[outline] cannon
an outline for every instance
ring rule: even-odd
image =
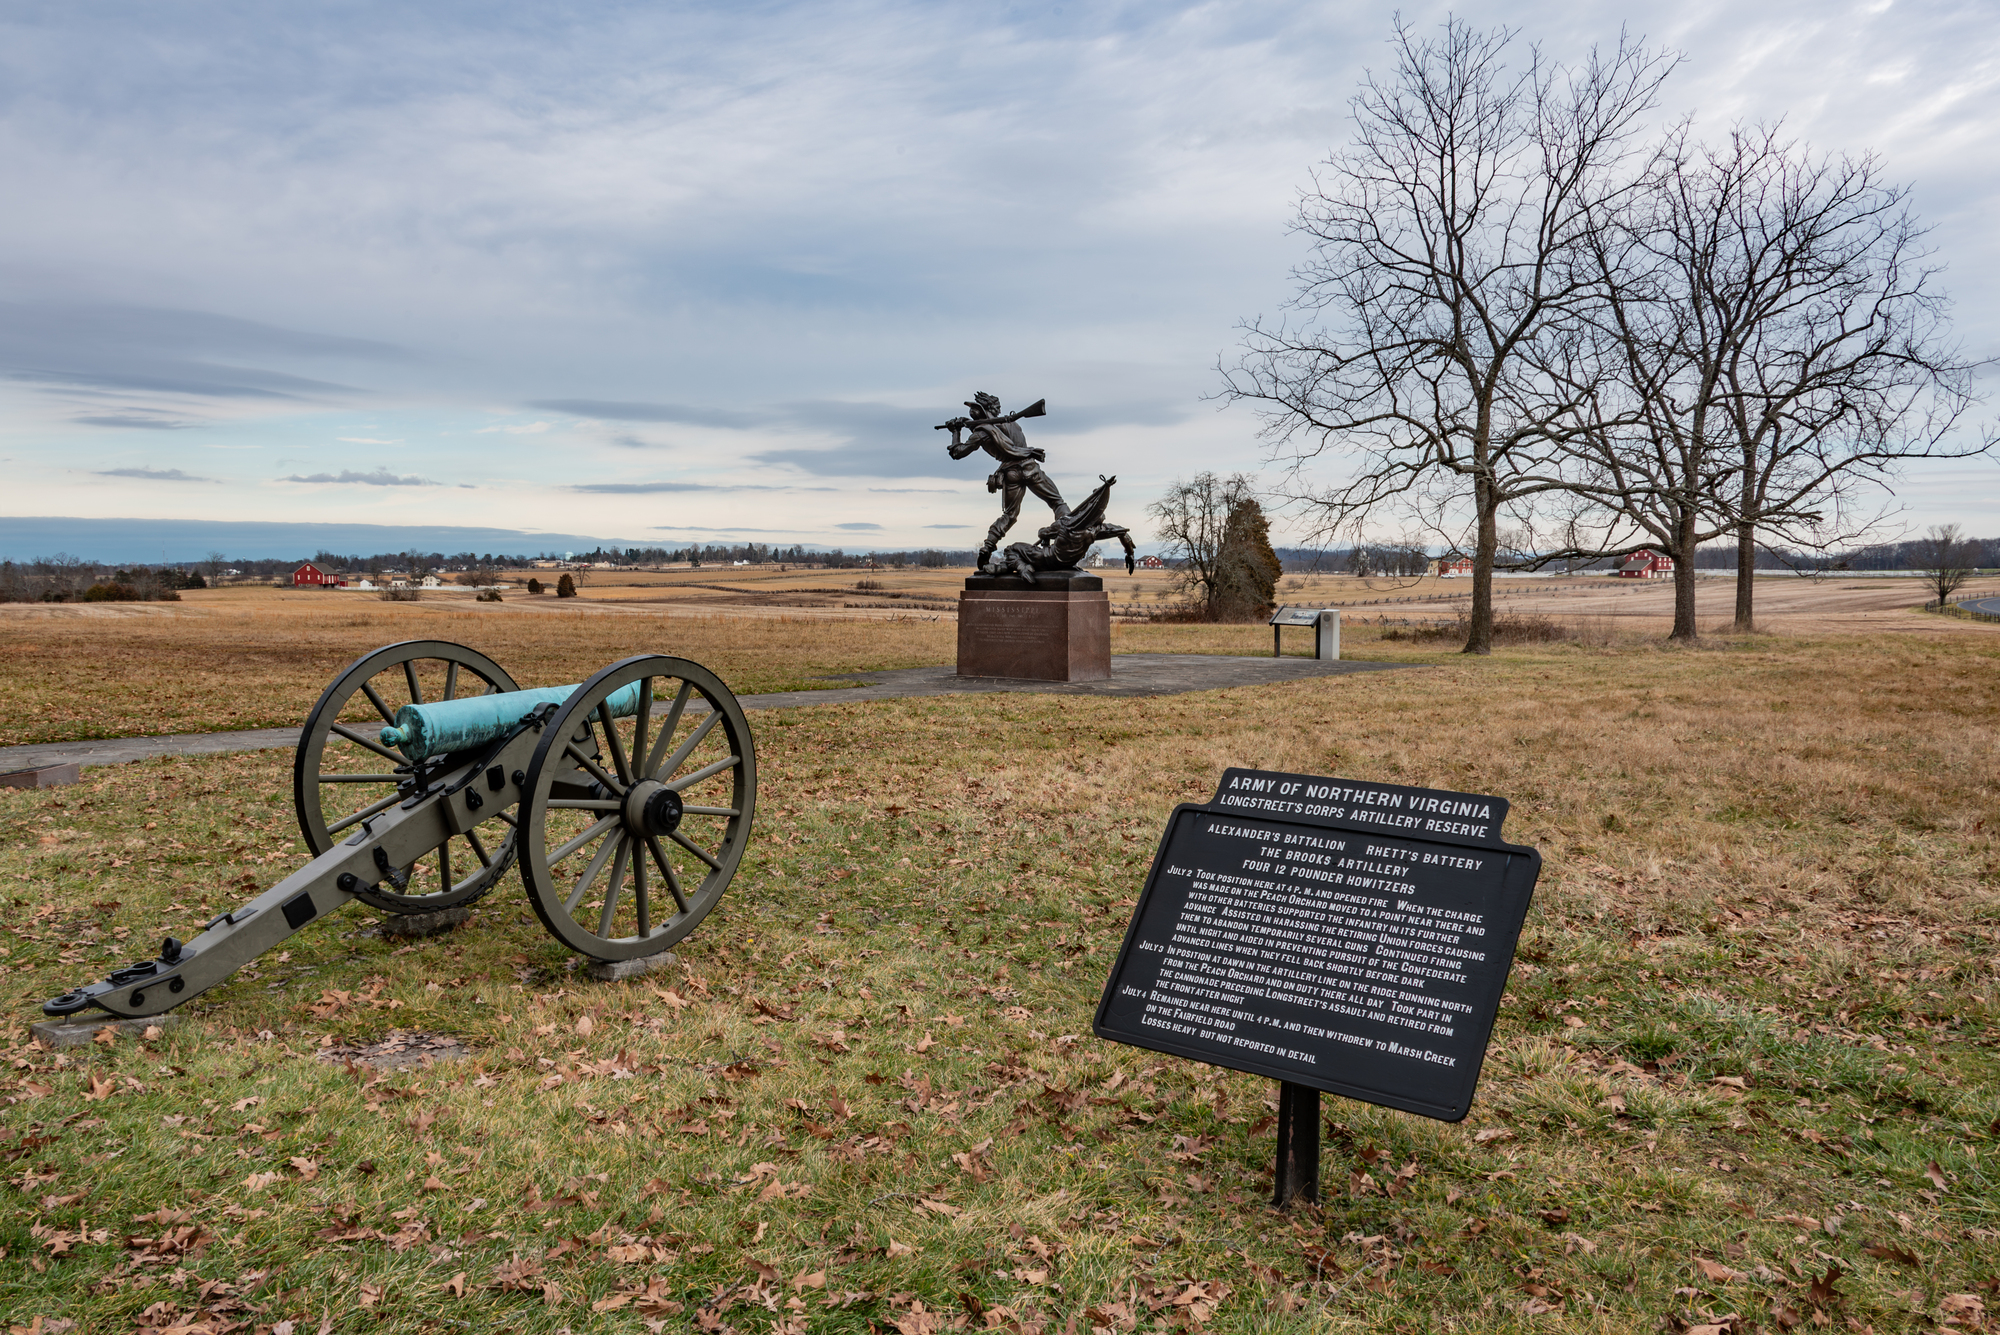
[[[161,1014],[220,984],[243,965],[354,898],[388,914],[422,914],[466,905],[487,894],[516,863],[534,912],[552,935],[582,956],[611,963],[656,955],[683,939],[713,909],[736,871],[752,828],[756,790],[754,743],[739,702],[719,678],[693,661],[654,654],[624,658],[576,685],[523,691],[499,665],[471,648],[443,641],[416,640],[385,646],[354,661],[325,688],[302,728],[294,759],[294,799],[299,825],[313,859],[239,908],[217,914],[187,943],[166,937],[158,955],[43,1003],[44,1014],[59,1018],[94,1008],[125,1019]]]

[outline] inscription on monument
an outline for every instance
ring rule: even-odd
[[[1099,1036],[1453,1121],[1465,1117],[1540,864],[1537,852],[1498,839],[1507,803],[1494,797],[1231,769],[1210,803],[1175,809],[1095,1019]]]

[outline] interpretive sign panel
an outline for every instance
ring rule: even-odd
[[[1285,605],[1278,608],[1270,618],[1268,624],[1275,626],[1317,626],[1323,609]]]
[[[1488,796],[1231,768],[1210,803],[1175,808],[1093,1023],[1097,1036],[1449,1121],[1466,1117],[1541,862],[1537,851],[1500,840],[1506,800]]]

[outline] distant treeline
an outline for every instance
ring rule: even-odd
[[[0,561],[0,602],[83,600],[87,598],[137,600],[177,597],[177,590],[204,587],[221,578],[285,582],[305,560],[330,573],[376,575],[388,571],[414,573],[493,570],[522,567],[537,559],[636,567],[674,565],[728,566],[737,562],[788,564],[841,569],[970,566],[976,553],[971,549],[924,549],[849,553],[839,548],[824,552],[796,544],[785,548],[766,544],[713,545],[674,547],[601,547],[588,552],[445,553],[409,550],[368,554],[319,551],[300,559],[244,559],[214,553],[200,561],[117,567],[65,553],[24,561]]]
[[[1365,573],[1375,575],[1412,576],[1424,573],[1436,556],[1423,547],[1398,544],[1365,544],[1350,547],[1321,549],[1279,547],[1276,551],[1287,573]],[[1761,549],[1756,554],[1757,570],[1824,572],[1853,571],[1914,571],[1922,568],[1917,551],[1921,540],[1913,539],[1895,543],[1875,544],[1843,552],[1823,553]],[[1735,571],[1737,554],[1734,543],[1719,543],[1698,550],[1694,564],[1698,570]],[[1966,540],[1979,553],[1974,565],[1982,569],[2000,568],[2000,538]],[[1550,569],[1580,572],[1613,570],[1620,562],[1608,559],[1591,562],[1575,562]],[[1504,553],[1498,567],[1508,565]]]

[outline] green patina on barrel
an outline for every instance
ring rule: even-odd
[[[577,684],[467,697],[455,700],[402,706],[397,712],[394,726],[382,728],[378,738],[384,745],[397,746],[410,761],[418,761],[491,743],[532,711],[545,704],[562,704],[578,689]],[[627,717],[637,712],[644,681],[639,680],[609,695],[604,704],[612,717]]]

